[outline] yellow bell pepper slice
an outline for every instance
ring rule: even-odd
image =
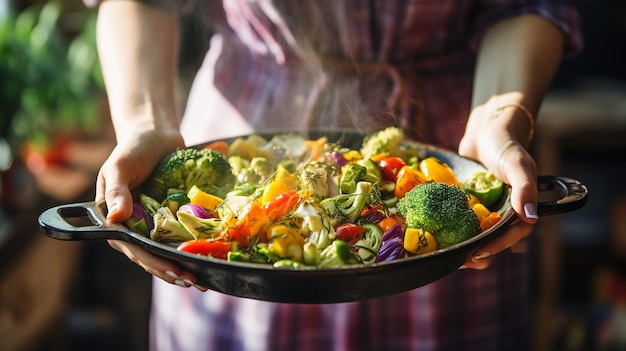
[[[481,221],[490,214],[491,211],[484,205],[482,203],[478,202],[479,203],[476,203],[471,207],[474,212],[477,216],[480,221]]]
[[[429,232],[423,230],[419,228],[407,228],[405,231],[404,244],[404,248],[409,252],[416,254],[423,254],[436,251],[437,249],[437,245],[434,236]]]
[[[299,228],[294,226],[290,226],[282,223],[273,225],[267,230],[267,238],[269,242],[268,250],[283,258],[288,258],[302,263],[303,256],[304,238],[301,234]]]
[[[400,199],[404,197],[406,193],[418,185],[426,182],[428,180],[422,172],[407,165],[404,165],[400,170],[397,175],[397,179],[395,184],[394,195],[396,198]]]
[[[438,159],[434,157],[428,157],[419,162],[419,168],[422,173],[428,178],[433,180],[437,182],[442,182],[451,185],[460,186],[461,185],[451,167],[450,167],[445,163]]]
[[[187,194],[187,198],[188,197],[191,203],[201,206],[210,212],[214,212],[217,206],[222,203],[223,199],[219,197],[203,191],[198,187],[194,185],[190,189]]]
[[[261,203],[264,204],[274,199],[279,195],[290,190],[296,190],[297,184],[297,180],[296,176],[290,173],[284,168],[278,166],[274,179],[269,182],[265,187],[261,199]]]

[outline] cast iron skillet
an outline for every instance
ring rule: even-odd
[[[515,219],[515,214],[510,204],[510,188],[507,188],[495,209],[504,217],[497,225],[473,238],[457,245],[428,254],[382,263],[334,268],[297,270],[277,269],[267,265],[227,261],[197,256],[177,251],[174,247],[158,243],[128,230],[121,224],[106,221],[106,204],[91,202],[61,205],[44,211],[39,218],[39,224],[43,232],[49,237],[61,240],[96,240],[113,239],[126,241],[140,246],[152,253],[177,263],[197,276],[197,283],[212,290],[235,296],[275,302],[312,304],[348,302],[385,296],[408,291],[433,282],[456,270],[484,244],[504,232]],[[538,205],[539,216],[559,214],[576,210],[584,206],[587,198],[587,187],[576,180],[563,177],[539,176],[540,198],[550,198],[545,201],[541,199]],[[419,157],[435,156],[452,167],[460,180],[468,178],[475,172],[485,168],[481,165],[450,151],[426,144],[415,143],[419,150]],[[335,131],[308,132],[307,137],[314,138],[324,135],[331,141],[336,141],[346,146],[359,149],[364,135],[355,132]],[[270,139],[273,134],[260,134]]]

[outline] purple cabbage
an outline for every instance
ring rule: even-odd
[[[152,230],[154,226],[152,218],[148,213],[141,205],[141,204],[135,201],[133,201],[133,212],[132,217],[138,222],[142,220],[142,218],[145,222],[148,229],[148,230]]]
[[[383,242],[396,238],[400,238],[402,241],[404,237],[404,232],[402,229],[402,225],[399,223],[395,223],[389,230],[383,234],[382,239],[381,239],[383,244],[385,243]]]
[[[186,203],[188,204],[181,205],[178,210],[193,215],[198,218],[207,219],[211,217],[209,213],[202,206],[192,203]]]
[[[143,208],[139,202],[133,201],[133,207],[132,216],[128,220],[124,221],[128,228],[134,232],[148,237],[150,232],[154,228],[153,219],[144,208]]]
[[[347,160],[345,158],[341,153],[337,152],[328,152],[326,155],[329,161],[333,162],[339,171],[341,168],[347,164]]]
[[[383,234],[382,241],[380,248],[377,254],[375,262],[379,262],[390,261],[404,257],[406,253],[404,247],[404,232],[400,223],[396,223],[393,227]]]
[[[390,261],[398,259],[403,257],[404,253],[403,240],[396,237],[392,239],[385,242],[383,242],[377,254],[375,262],[379,262]]]
[[[363,218],[375,224],[379,223],[381,221],[385,218],[386,218],[385,214],[379,211],[375,210],[370,210],[372,211],[367,211],[363,216]]]

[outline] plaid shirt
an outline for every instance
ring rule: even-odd
[[[391,124],[401,125],[411,137],[455,149],[462,134],[469,111],[475,50],[484,31],[494,22],[517,15],[531,13],[541,15],[565,33],[567,53],[575,53],[581,48],[576,11],[569,1],[441,0],[391,1],[387,0],[315,1],[226,0],[197,2],[195,11],[205,17],[213,32],[210,49],[192,87],[181,128],[188,144],[197,144],[207,140],[264,130],[303,130],[316,127],[355,128],[367,131]],[[154,281],[151,327],[151,346],[160,350],[337,350],[530,350],[531,312],[527,254],[500,253],[489,268],[483,271],[459,270],[432,284],[399,295],[359,302],[327,305],[300,305],[271,303],[233,297],[210,291],[206,293]],[[167,6],[185,8],[183,2],[170,1]]]
[[[400,125],[413,138],[455,149],[464,129],[470,106],[474,55],[482,34],[494,22],[517,15],[532,13],[546,17],[566,34],[566,53],[576,53],[582,45],[577,30],[577,13],[568,1],[525,1],[503,0],[465,1],[309,0],[287,1],[228,1],[215,0],[198,2],[198,13],[203,13],[215,34],[210,43],[211,48],[195,81],[187,103],[182,128],[187,144],[197,144],[212,139],[263,130],[304,130],[317,127],[354,128],[371,131],[390,124]]]

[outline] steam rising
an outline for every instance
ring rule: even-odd
[[[344,26],[340,11],[328,11],[305,0],[287,1],[271,4],[270,0],[253,1],[223,1],[225,16],[215,15],[211,5],[201,1],[204,8],[194,13],[205,13],[208,21],[227,31],[222,40],[221,56],[216,62],[215,86],[246,120],[255,131],[272,130],[348,129],[369,132],[391,125],[403,127],[407,135],[423,139],[425,127],[424,123],[426,110],[418,88],[419,84],[417,77],[376,57],[375,43],[368,44],[367,40],[354,41],[354,35],[367,36],[371,33],[355,33],[353,29]],[[208,38],[207,27],[200,26],[198,32],[199,38]],[[272,31],[265,30],[271,21]],[[228,34],[233,27],[237,33]],[[335,2],[328,2],[329,6],[336,6]]]

